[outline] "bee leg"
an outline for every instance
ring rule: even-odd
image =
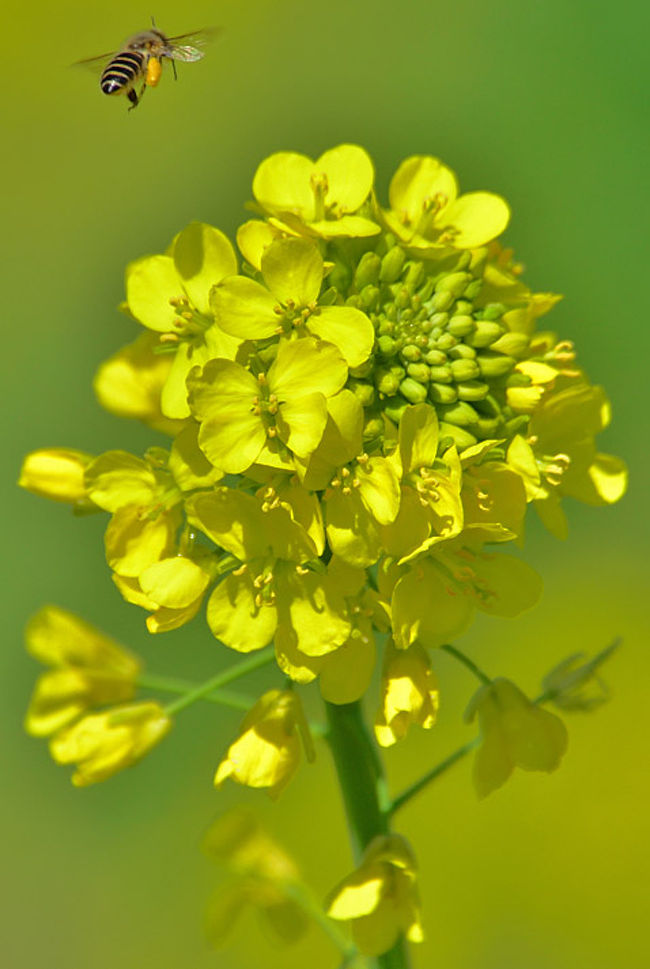
[[[171,61],[172,65],[174,80],[177,81],[177,70],[175,65],[175,61],[172,59]]]
[[[147,84],[143,84],[139,93],[140,94],[136,93],[135,88],[130,88],[127,92],[127,96],[130,103],[129,111],[134,109],[139,103],[144,93]]]

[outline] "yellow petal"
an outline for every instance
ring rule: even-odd
[[[253,193],[258,202],[265,208],[273,212],[293,212],[307,222],[314,218],[314,197],[310,182],[310,178],[313,171],[313,162],[306,156],[290,152],[280,152],[271,155],[262,162],[256,171],[253,182]]]
[[[209,225],[199,222],[193,222],[175,238],[173,249],[173,258],[176,271],[194,307],[202,313],[208,313],[210,308],[209,299],[210,289],[227,276],[234,275],[237,271],[237,261],[232,245],[224,233]]]
[[[314,164],[314,172],[318,175],[322,174],[326,176],[328,188],[325,197],[326,206],[336,206],[340,212],[354,212],[361,206],[368,196],[372,188],[374,180],[374,169],[371,159],[361,147],[351,144],[343,144],[322,154]]]
[[[320,291],[323,275],[323,259],[317,246],[307,239],[295,238],[276,239],[265,251],[262,258],[261,267],[265,282],[275,299],[285,306],[292,303],[299,307],[307,306],[317,300]]]
[[[451,244],[456,248],[469,249],[481,246],[500,235],[507,227],[510,217],[510,211],[508,205],[500,196],[485,192],[475,192],[462,195],[442,210],[435,220],[435,228],[443,230],[448,229],[452,230]]]
[[[409,222],[420,217],[425,203],[440,195],[447,204],[453,201],[457,194],[457,181],[454,173],[435,158],[430,156],[411,156],[401,163],[390,184],[389,193],[390,206],[394,211],[407,217]]]

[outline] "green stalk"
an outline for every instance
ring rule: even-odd
[[[325,703],[329,729],[327,735],[337,773],[349,826],[354,855],[358,861],[369,843],[378,835],[387,835],[390,830],[390,799],[388,795],[381,760],[365,723],[360,702],[341,705]],[[406,942],[402,937],[389,951],[375,958],[373,965],[378,969],[409,969],[410,963]]]

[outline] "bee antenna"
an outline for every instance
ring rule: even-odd
[[[151,17],[152,27],[155,28],[156,28],[155,20],[153,14]]]

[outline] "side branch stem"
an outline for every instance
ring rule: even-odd
[[[274,647],[269,647],[254,654],[247,659],[228,668],[184,695],[167,707],[166,712],[170,715],[175,714],[200,699],[254,670],[271,662],[274,658]]]

